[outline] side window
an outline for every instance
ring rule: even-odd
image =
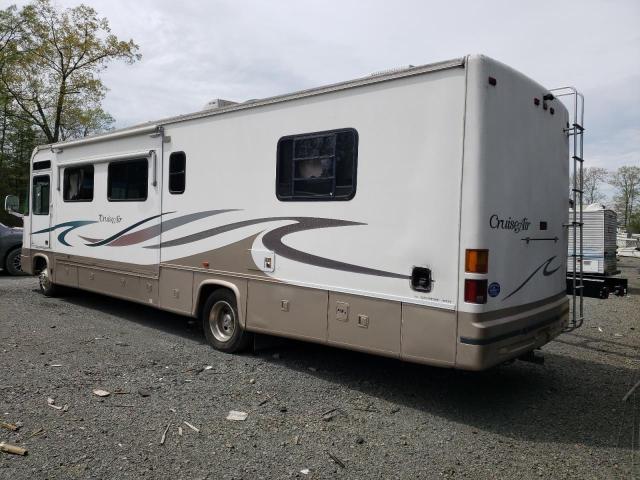
[[[148,179],[148,163],[147,159],[139,159],[135,160],[110,163],[108,167],[108,191],[107,195],[109,201],[144,201],[147,199]]]
[[[343,129],[325,132],[284,137],[279,140],[277,150],[276,195],[280,201],[334,200],[349,200],[354,197],[356,189],[358,135],[356,129]]]
[[[35,176],[33,179],[32,202],[34,215],[49,215],[50,193],[50,179],[49,175],[42,175],[40,176]]]
[[[64,168],[63,191],[63,200],[66,202],[90,202],[93,200],[94,182],[94,165],[84,165],[84,166]]]
[[[171,153],[169,159],[169,192],[172,194],[181,194],[185,192],[186,160],[186,156],[184,152],[180,151]]]

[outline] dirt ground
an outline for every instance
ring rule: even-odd
[[[0,428],[0,440],[29,449],[27,457],[0,453],[0,479],[130,478],[251,479],[308,478],[635,478],[640,478],[640,388],[623,403],[623,397],[640,378],[640,260],[626,260],[622,273],[633,281],[630,296],[586,300],[587,320],[582,329],[562,335],[544,348],[545,365],[517,362],[477,374],[422,366],[321,346],[289,341],[246,355],[224,355],[205,345],[202,332],[191,319],[77,290],[54,300],[40,295],[35,278],[0,276],[0,421],[20,426],[16,432]],[[230,409],[249,413],[245,421],[226,420]],[[91,392],[100,388],[112,393],[102,399]]]

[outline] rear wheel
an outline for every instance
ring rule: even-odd
[[[206,302],[202,310],[201,318],[204,332],[208,342],[216,349],[228,353],[232,353],[246,350],[250,343],[251,339],[251,334],[242,329],[240,324],[235,295],[228,290],[220,289],[211,293]]]
[[[10,251],[6,258],[5,267],[7,272],[11,275],[19,275],[23,273],[21,267],[21,248],[17,248],[11,251]]]
[[[39,273],[39,286],[41,291],[44,295],[48,297],[52,297],[56,296],[58,292],[58,288],[55,284],[51,282],[51,279],[48,267],[46,267]]]

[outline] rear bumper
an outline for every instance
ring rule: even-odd
[[[475,314],[458,312],[458,333],[456,356],[456,368],[471,370],[483,370],[524,354],[547,343],[560,334],[569,322],[569,301],[564,292],[551,298],[532,304],[505,310]]]

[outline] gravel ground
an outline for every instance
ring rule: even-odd
[[[0,478],[15,479],[66,478],[208,478],[212,479],[349,478],[625,478],[640,478],[640,457],[637,433],[640,419],[640,390],[624,404],[622,398],[640,377],[640,295],[603,300],[585,299],[588,321],[582,329],[563,335],[544,348],[545,366],[518,362],[477,374],[415,365],[321,346],[287,341],[251,354],[230,356],[214,351],[204,343],[202,333],[190,319],[85,292],[74,292],[53,300],[39,295],[35,278],[0,276],[0,420],[21,425],[17,432],[0,429],[0,440],[29,448],[27,457],[0,454]],[[245,421],[225,420],[230,409],[249,413]],[[640,260],[625,269],[637,278]],[[112,392],[103,399],[91,394],[97,388]],[[68,406],[64,412],[47,405],[50,396],[58,407]],[[164,446],[159,443],[168,424]]]

